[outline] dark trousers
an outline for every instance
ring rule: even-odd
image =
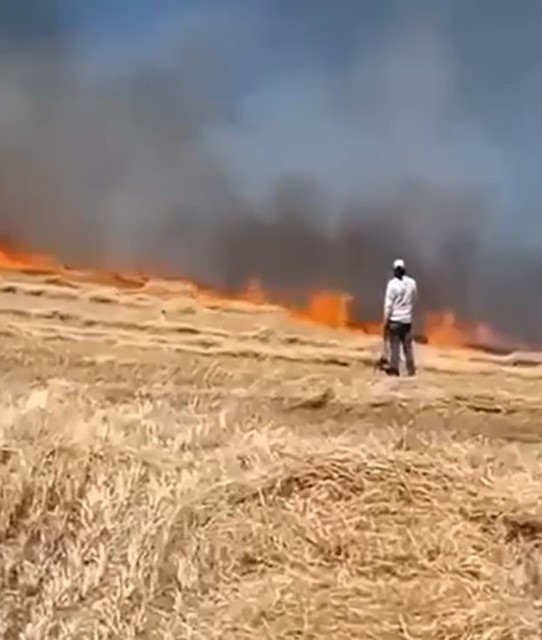
[[[391,375],[399,376],[400,354],[401,347],[404,353],[408,375],[413,376],[416,372],[413,350],[412,328],[411,324],[390,321],[388,327],[388,335],[390,351],[390,363]]]

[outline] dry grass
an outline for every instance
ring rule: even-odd
[[[434,371],[393,387],[362,366],[326,360],[326,354],[340,352],[362,361],[364,352],[356,344],[308,331],[289,341],[293,329],[270,320],[267,328],[252,321],[252,334],[244,318],[221,318],[195,310],[192,325],[233,345],[252,339],[252,352],[235,358],[214,342],[194,353],[181,331],[164,344],[164,323],[143,330],[129,316],[122,327],[104,319],[103,334],[86,338],[79,318],[92,310],[63,309],[65,326],[43,312],[21,313],[19,299],[0,368],[0,636],[4,639],[78,638],[295,639],[538,639],[542,631],[542,512],[539,499],[542,476],[537,374],[467,366],[434,365]],[[57,322],[55,343],[43,344],[35,319]],[[182,322],[171,310],[170,323]]]

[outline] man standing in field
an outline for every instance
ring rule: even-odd
[[[393,265],[393,276],[388,283],[385,294],[384,313],[384,336],[389,341],[390,359],[389,374],[399,376],[400,352],[401,346],[404,353],[408,375],[414,376],[416,372],[413,350],[412,323],[414,308],[417,296],[417,285],[415,280],[407,275],[404,260],[398,258]]]

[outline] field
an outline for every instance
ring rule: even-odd
[[[3,640],[57,638],[307,639],[538,639],[542,631],[542,509],[541,505],[542,359],[532,353],[499,357],[481,353],[417,348],[421,369],[418,378],[394,380],[382,377],[370,366],[379,347],[375,338],[295,322],[278,308],[196,298],[190,286],[156,281],[139,288],[12,272],[0,279],[1,386],[0,391],[0,636]]]

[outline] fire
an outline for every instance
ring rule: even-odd
[[[462,326],[451,311],[446,311],[442,313],[429,313],[426,319],[425,329],[428,345],[443,347],[441,346],[463,347],[473,342],[473,336],[469,327]]]
[[[49,256],[38,254],[27,254],[11,249],[5,247],[0,249],[0,268],[6,270],[12,270],[33,272],[40,271],[56,271],[62,269],[62,265]]]
[[[319,324],[325,325],[334,328],[345,328],[349,325],[350,319],[350,307],[352,300],[352,295],[343,292],[321,291],[310,296],[307,306],[299,314],[301,317]]]
[[[259,280],[255,278],[249,280],[246,287],[237,298],[255,305],[280,304],[293,318],[337,329],[347,329],[370,335],[379,335],[382,330],[380,323],[360,323],[353,320],[351,313],[352,296],[346,292],[325,290],[317,291],[308,297],[306,304],[297,307],[275,300],[267,293]],[[66,267],[50,256],[34,253],[25,253],[5,246],[0,248],[0,270],[18,271],[26,273],[49,273],[79,280],[91,281],[121,287],[139,288],[149,280],[141,275],[113,273],[95,270],[78,270]],[[425,319],[425,337],[429,345],[441,347],[445,346],[458,348],[476,344],[488,346],[514,346],[485,322],[470,326],[462,322],[450,311],[429,313]],[[222,301],[227,302],[229,298],[217,291],[190,283],[191,287],[202,300]]]

